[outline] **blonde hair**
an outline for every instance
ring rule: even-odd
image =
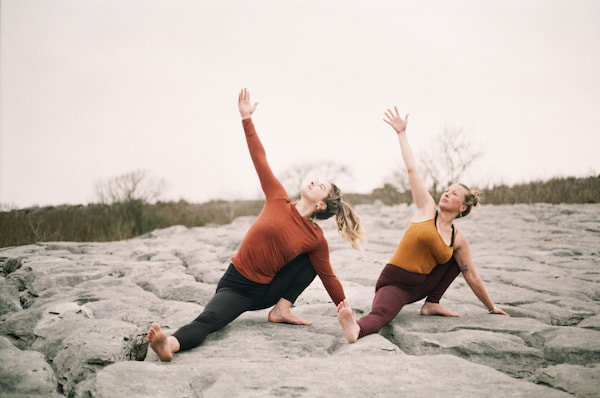
[[[332,188],[331,192],[324,201],[327,206],[325,209],[316,211],[311,218],[311,220],[316,218],[322,220],[328,219],[335,215],[338,231],[344,240],[348,241],[354,249],[361,250],[360,246],[360,242],[365,240],[365,234],[362,228],[360,218],[350,205],[341,198],[341,191],[335,184],[331,183]]]
[[[459,214],[456,218],[462,218],[467,216],[470,212],[473,207],[478,205],[480,201],[480,197],[479,192],[473,191],[468,187],[464,184],[458,184],[467,190],[467,192],[465,196],[464,203],[467,207],[467,209]]]

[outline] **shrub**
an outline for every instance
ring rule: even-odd
[[[158,229],[176,225],[195,227],[207,224],[226,224],[241,216],[257,216],[265,203],[261,200],[247,200],[231,201],[215,200],[200,204],[191,204],[186,201],[147,203],[137,199],[109,204],[92,204],[88,205],[40,207],[0,212],[0,247],[14,246],[46,241],[110,241],[128,239]],[[502,185],[482,190],[483,204],[549,203],[555,204],[562,203],[600,203],[600,176],[583,178],[554,178],[548,181],[539,181],[511,186]],[[410,191],[400,192],[394,186],[387,184],[380,188],[376,189],[370,194],[345,194],[344,198],[352,205],[369,204],[377,200],[387,205],[406,203],[410,204],[412,200]]]

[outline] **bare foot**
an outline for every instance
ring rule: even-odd
[[[346,337],[349,342],[353,343],[357,341],[360,331],[360,327],[358,324],[351,308],[347,302],[347,300],[345,300],[339,304],[337,308],[337,314],[338,320],[342,327],[344,331]]]
[[[452,317],[457,317],[460,315],[450,311],[438,303],[425,302],[421,310],[421,315],[436,315]]]
[[[148,333],[148,341],[151,347],[156,353],[162,361],[168,362],[172,360],[173,354],[172,356],[173,351],[169,339],[164,331],[160,327],[157,323],[153,323]]]
[[[282,298],[273,308],[269,313],[268,318],[269,321],[275,323],[286,323],[298,325],[311,325],[312,322],[303,319],[292,313],[291,310],[292,303],[287,300]]]

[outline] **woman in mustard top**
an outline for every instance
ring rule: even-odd
[[[440,305],[439,301],[446,290],[461,271],[465,280],[479,300],[488,308],[489,313],[505,315],[509,315],[495,306],[473,264],[470,248],[466,238],[462,232],[454,228],[453,223],[455,219],[468,215],[472,207],[478,203],[478,194],[461,184],[452,184],[442,196],[437,207],[433,198],[426,189],[424,182],[416,168],[416,163],[406,136],[408,114],[403,120],[395,106],[394,111],[388,109],[384,120],[396,131],[408,176],[416,211],[397,249],[389,263],[383,268],[376,285],[376,290],[371,312],[359,320],[355,318],[347,299],[337,306],[338,318],[348,340],[353,343],[359,338],[377,332],[397,315],[404,305],[426,298],[420,314],[427,315],[459,316]]]

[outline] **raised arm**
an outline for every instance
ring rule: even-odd
[[[257,134],[251,117],[257,107],[258,102],[252,104],[250,100],[250,94],[246,89],[242,89],[238,98],[238,107],[241,116],[247,143],[252,161],[260,181],[262,189],[267,199],[278,197],[287,197],[287,194],[283,186],[273,173],[268,163],[265,150]]]
[[[407,170],[412,196],[418,211],[413,218],[413,222],[423,221],[431,218],[435,215],[436,207],[435,201],[428,191],[420,174],[417,169],[415,159],[407,138],[406,132],[408,117],[408,113],[403,120],[398,111],[397,107],[394,107],[394,111],[388,109],[385,115],[384,121],[388,124],[395,130],[400,146],[403,159]]]
[[[466,238],[462,232],[458,231],[455,242],[455,247],[454,256],[462,273],[465,280],[475,295],[488,309],[489,313],[499,314],[508,316],[508,314],[495,306],[487,291],[481,278],[473,264],[470,248]]]

